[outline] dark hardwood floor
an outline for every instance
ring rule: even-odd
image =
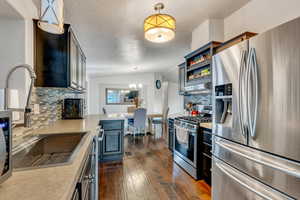
[[[111,163],[101,164],[100,169],[100,178],[99,195],[101,200],[210,200],[210,187],[203,181],[196,181],[191,177],[177,165],[173,163],[172,156],[166,145],[162,139],[155,139],[151,136],[141,137],[134,141],[130,136],[125,136],[125,155],[123,163]]]

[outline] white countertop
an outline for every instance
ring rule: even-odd
[[[134,114],[124,113],[116,113],[112,114],[100,115],[99,120],[125,120],[126,118],[134,116],[132,115]]]
[[[9,179],[0,185],[0,199],[3,200],[70,200],[72,196],[75,186],[80,175],[81,170],[93,137],[96,133],[96,129],[100,120],[106,120],[108,119],[113,120],[124,119],[124,117],[116,115],[91,115],[82,120],[60,120],[45,128],[34,130],[32,134],[44,134],[75,133],[87,132],[88,134],[86,139],[78,151],[72,164],[61,166],[30,170],[15,172],[13,174]]]

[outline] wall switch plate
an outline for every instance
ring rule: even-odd
[[[39,104],[34,104],[34,109],[33,107],[34,113],[35,114],[39,114],[40,113],[39,108]]]

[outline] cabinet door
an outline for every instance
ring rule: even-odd
[[[86,59],[84,55],[82,57],[82,89],[85,90],[86,88]]]
[[[78,83],[77,77],[78,77],[77,73],[78,69],[78,55],[77,42],[72,32],[70,32],[70,74],[71,82],[70,84],[72,88],[76,88],[78,87],[77,83]]]
[[[77,56],[78,54],[77,58],[78,62],[77,69],[77,84],[79,89],[83,88],[82,87],[82,75],[83,77],[82,70],[82,52],[78,46],[77,50],[78,48]]]
[[[68,41],[68,34],[69,25],[64,24],[65,33],[60,35],[52,34],[44,31],[37,26],[38,20],[33,20],[34,30],[34,62],[35,70],[37,77],[34,83],[36,87],[52,87],[67,88],[70,84],[69,80],[68,59],[69,52]]]
[[[185,67],[179,67],[179,93],[182,94],[184,93],[185,89]]]
[[[105,131],[105,134],[103,142],[103,147],[102,145],[103,151],[103,155],[109,155],[118,153],[122,153],[122,137],[123,139],[122,131],[120,130],[114,130],[112,131]]]

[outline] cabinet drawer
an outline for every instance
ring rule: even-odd
[[[203,132],[203,142],[204,142],[211,145],[212,143],[212,134],[208,132],[204,131]]]
[[[101,121],[100,124],[104,130],[122,130],[123,128],[123,122],[125,121],[121,120],[119,121],[113,120],[115,121]]]
[[[212,146],[206,143],[203,143],[203,153],[207,155],[208,156],[212,156],[211,150],[212,152]]]

